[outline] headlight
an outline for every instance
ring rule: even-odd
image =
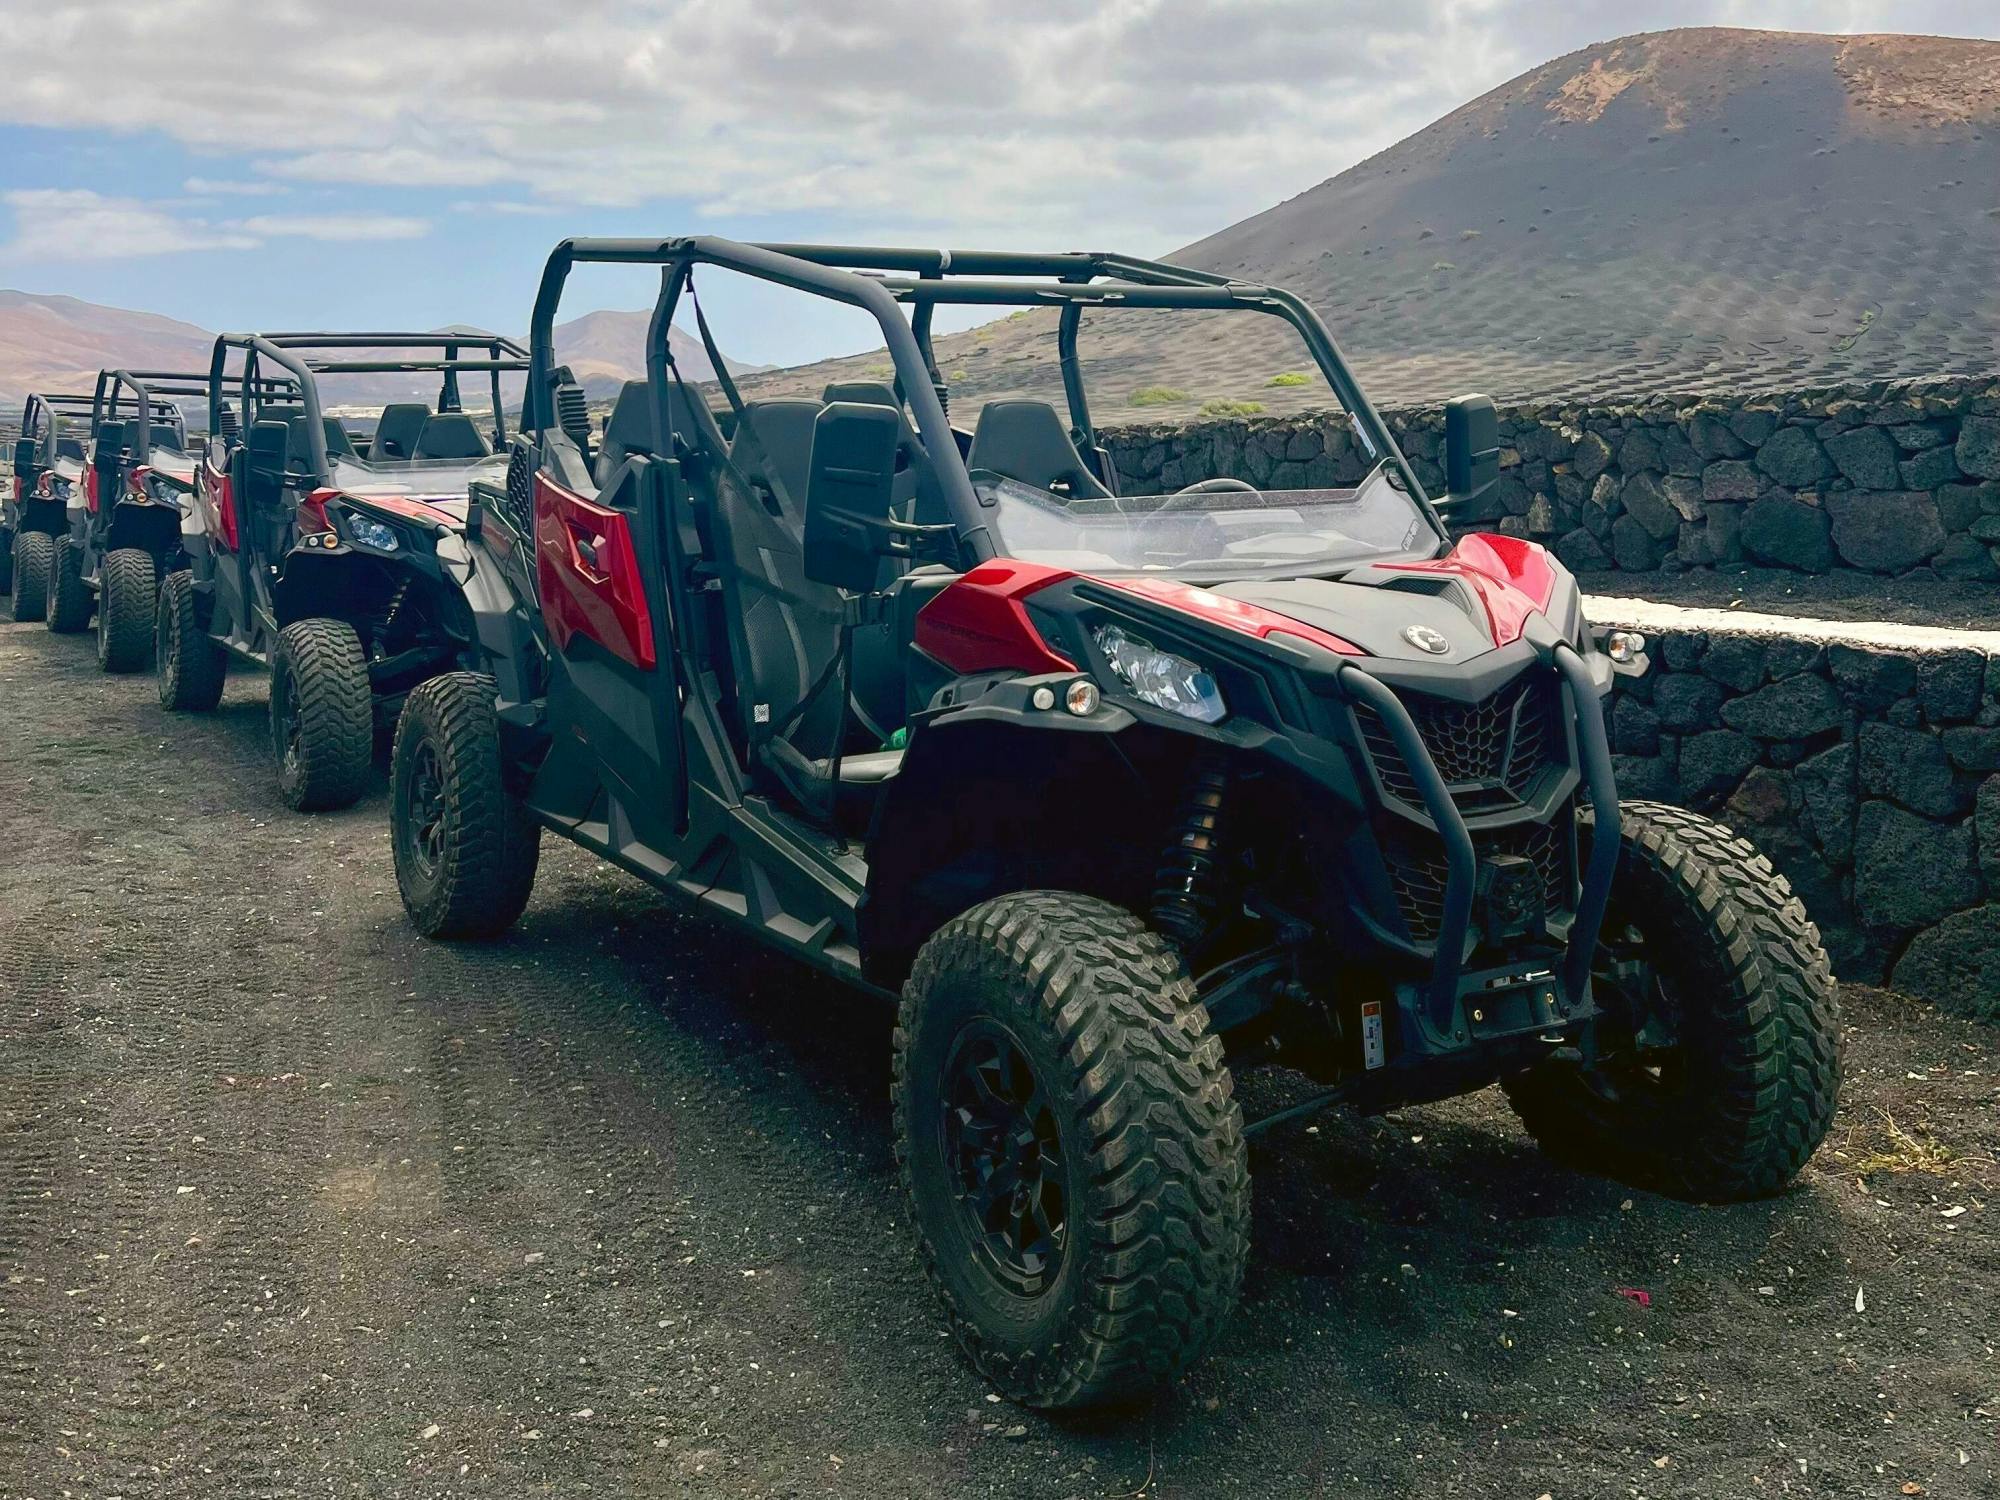
[[[1205,723],[1215,723],[1227,715],[1226,705],[1209,670],[1188,659],[1160,649],[1117,625],[1107,624],[1096,627],[1092,637],[1115,677],[1131,695],[1157,708]]]
[[[72,482],[62,477],[54,477],[51,481],[51,496],[58,501],[68,502],[72,492]]]
[[[352,541],[379,551],[393,551],[399,548],[398,534],[392,526],[374,519],[349,513],[342,517],[344,529]]]
[[[175,503],[176,495],[163,480],[156,476],[148,476],[145,482],[146,493],[153,502],[164,505]]]

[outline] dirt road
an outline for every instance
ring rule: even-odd
[[[1547,1166],[1493,1095],[1364,1122],[1338,1117],[1283,1129],[1255,1151],[1256,1244],[1243,1310],[1189,1384],[1149,1411],[1056,1422],[993,1402],[944,1337],[902,1221],[887,1139],[888,1018],[552,839],[535,899],[516,935],[492,948],[432,946],[406,930],[390,870],[381,790],[349,813],[300,819],[278,804],[263,751],[264,685],[239,676],[211,719],[161,715],[149,681],[100,677],[87,641],[4,624],[0,643],[0,1497],[907,1495],[1899,1496],[2000,1494],[2000,1038],[1876,993],[1848,994],[1850,1090],[1834,1142],[1784,1200],[1724,1210],[1690,1208]]]

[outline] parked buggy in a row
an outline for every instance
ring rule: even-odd
[[[185,568],[167,576],[156,614],[159,699],[168,710],[207,710],[217,705],[230,657],[269,671],[272,747],[282,796],[296,810],[335,808],[352,803],[366,785],[378,728],[392,724],[404,697],[418,682],[470,659],[474,627],[459,587],[466,559],[461,535],[470,482],[503,475],[507,438],[503,376],[526,372],[526,351],[506,339],[479,335],[419,333],[277,333],[218,337],[204,391],[216,420],[195,472]],[[383,408],[371,432],[355,433],[327,408],[323,385],[343,377],[388,373],[438,377],[435,401],[396,401]],[[460,381],[482,376],[491,394],[486,413],[465,411]]]

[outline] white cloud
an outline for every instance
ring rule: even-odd
[[[235,221],[233,227],[254,235],[278,237],[299,237],[330,241],[370,241],[420,238],[429,232],[430,222],[421,218],[387,215],[347,214],[322,215],[258,215]]]
[[[240,227],[211,225],[201,220],[178,217],[159,206],[134,199],[104,196],[86,189],[16,189],[0,195],[13,216],[13,234],[0,248],[0,259],[17,262],[110,259],[194,251],[256,248],[260,241]]]
[[[289,191],[283,185],[269,182],[230,180],[193,176],[184,180],[183,189],[190,194],[204,197],[223,196],[271,196]]]
[[[470,214],[496,214],[512,216],[549,216],[560,211],[557,205],[545,202],[530,202],[507,200],[457,200],[450,205],[453,213]]]
[[[398,0],[342,0],[338,46],[329,46],[321,8],[243,0],[66,0],[62,6],[0,10],[0,54],[9,60],[0,120],[73,128],[161,131],[203,152],[259,150],[258,172],[289,182],[497,190],[510,200],[623,207],[682,200],[712,214],[810,213],[835,233],[1171,248],[1320,181],[1526,68],[1593,41],[1661,25],[1728,24],[1995,34],[1992,0],[1445,0],[861,0],[593,0],[562,7],[535,0],[492,0],[478,11]],[[103,89],[104,76],[207,77],[217,36],[229,37],[230,87],[208,90]]]

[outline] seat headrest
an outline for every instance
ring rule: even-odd
[[[432,415],[427,419],[412,448],[412,458],[450,460],[483,458],[491,455],[490,444],[469,415],[454,412]]]
[[[1043,489],[1064,489],[1071,495],[1108,496],[1109,492],[1087,468],[1054,408],[1045,402],[1030,400],[991,401],[981,410],[967,458],[968,469],[986,469]]]
[[[654,454],[653,434],[648,381],[642,379],[625,382],[606,421],[593,472],[601,487],[631,453]],[[718,453],[728,451],[712,415],[689,398],[678,382],[669,382],[667,389],[667,417],[671,434],[693,449],[713,446]]]
[[[174,426],[163,424],[152,424],[149,436],[149,447],[163,447],[175,450],[180,450],[182,439],[179,432]]]
[[[841,402],[898,407],[902,405],[891,386],[885,383],[868,381],[830,382],[823,390],[821,399],[824,404]]]
[[[431,414],[430,408],[422,402],[392,403],[385,406],[377,423],[371,450],[371,459],[408,459],[412,457],[415,442]]]

